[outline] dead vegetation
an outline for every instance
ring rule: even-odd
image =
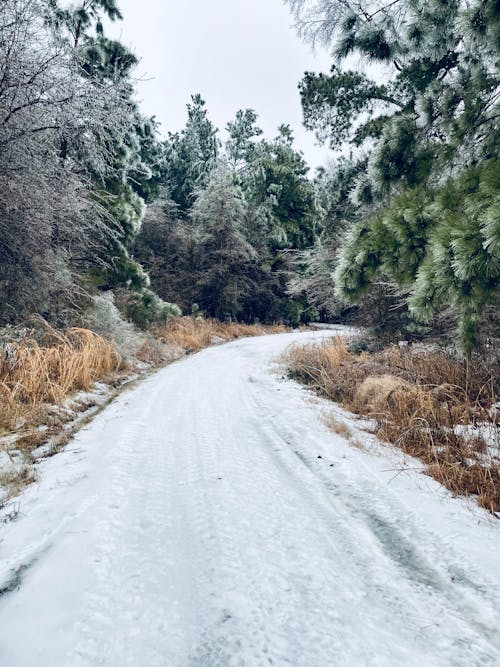
[[[211,319],[184,317],[176,317],[169,320],[164,326],[156,328],[153,332],[155,336],[165,344],[179,347],[188,352],[198,351],[211,345],[232,340],[243,337],[257,336],[269,333],[281,333],[288,330],[282,325],[267,326],[242,324],[234,322],[221,322]]]
[[[498,408],[500,389],[500,365],[497,359],[477,358],[471,361],[461,360],[443,350],[408,346],[392,346],[380,352],[355,354],[350,352],[343,338],[335,338],[308,346],[293,346],[285,357],[292,376],[357,414],[370,417],[375,422],[377,437],[396,445],[425,464],[425,472],[455,493],[476,496],[480,504],[491,512],[500,512],[500,454],[499,439],[500,415]]]
[[[0,347],[0,457],[0,486],[2,490],[1,505],[35,479],[34,463],[36,450],[46,444],[44,456],[49,456],[62,448],[68,441],[70,432],[65,425],[74,420],[77,413],[84,411],[88,405],[75,402],[71,408],[63,406],[74,392],[88,392],[97,380],[114,383],[121,362],[120,358],[109,343],[100,336],[87,329],[73,328],[62,334],[42,322],[37,322],[37,328],[24,331],[14,339],[2,343]]]
[[[33,415],[45,404],[57,404],[73,392],[79,390],[88,390],[96,380],[104,378],[120,368],[120,360],[110,344],[101,337],[87,329],[73,328],[62,334],[48,327],[41,342],[30,337],[13,343],[5,343],[0,350],[0,395],[1,399],[0,426],[10,431],[20,419],[29,413]]]

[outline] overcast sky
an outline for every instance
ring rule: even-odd
[[[221,130],[240,108],[254,108],[259,115],[259,122],[267,137],[273,137],[280,123],[289,123],[294,130],[297,145],[312,167],[323,164],[330,154],[327,148],[317,146],[313,135],[302,128],[302,116],[297,85],[305,70],[324,71],[329,70],[329,58],[325,51],[314,54],[309,47],[300,41],[293,28],[293,19],[281,0],[118,0],[125,19],[108,29],[110,36],[120,37],[141,60],[138,70],[141,105],[144,112],[157,117],[164,133],[181,129],[186,121],[185,107],[192,93],[200,93],[206,100],[211,119]]]

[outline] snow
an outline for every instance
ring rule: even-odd
[[[500,523],[470,502],[451,497],[440,485],[413,469],[413,462],[360,431],[360,448],[328,429],[324,417],[332,413],[356,431],[357,423],[342,411],[285,378],[275,359],[292,342],[331,336],[332,330],[246,339],[208,349],[173,364],[120,395],[58,455],[39,464],[39,483],[24,491],[16,508],[4,509],[0,553],[0,662],[7,667],[65,667],[93,665],[163,667],[282,666],[472,666],[500,664],[500,569],[498,563]]]
[[[5,483],[5,479],[14,478],[24,473],[27,477],[31,477],[35,474],[33,469],[43,458],[54,455],[61,448],[60,441],[65,432],[70,435],[76,432],[79,428],[107,405],[125,387],[135,382],[152,371],[151,365],[138,363],[135,366],[135,371],[121,377],[112,385],[101,382],[95,382],[90,390],[82,390],[74,392],[61,403],[48,406],[50,415],[60,419],[62,423],[59,431],[50,431],[48,425],[26,426],[22,417],[14,431],[5,435],[0,435],[0,476],[4,478],[0,484],[0,504],[4,504],[9,494],[9,482]],[[46,441],[28,453],[23,448],[18,446],[18,442],[25,435],[42,433],[47,432]],[[179,358],[178,354],[171,352],[171,360]]]

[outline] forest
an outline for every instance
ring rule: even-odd
[[[179,314],[201,314],[227,321],[296,324],[313,320],[357,322],[390,339],[440,336],[468,355],[497,339],[500,262],[499,167],[499,10],[494,0],[469,3],[401,0],[392,3],[288,0],[301,38],[331,48],[332,66],[328,73],[306,72],[299,86],[305,125],[333,150],[331,162],[312,175],[287,125],[279,126],[273,139],[264,138],[255,109],[241,109],[227,125],[224,142],[201,95],[194,93],[188,104],[185,128],[161,137],[155,119],[146,117],[136,102],[134,74],[138,56],[105,34],[104,23],[122,19],[116,0],[84,0],[70,5],[54,0],[3,0],[0,17],[0,326],[18,325],[35,314],[59,329],[94,319],[103,308],[143,329]]]

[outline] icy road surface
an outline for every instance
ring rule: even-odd
[[[293,341],[330,335],[320,332],[248,339],[209,349],[171,365],[119,397],[59,455],[40,465],[40,482],[22,494],[18,520],[0,524],[0,666],[5,667],[66,667],[94,665],[148,667],[372,666],[464,667],[500,665],[499,522],[464,500],[453,499],[433,481],[413,470],[399,474],[388,448],[372,444],[366,452],[329,431],[321,415],[333,408],[284,378],[271,361]]]

